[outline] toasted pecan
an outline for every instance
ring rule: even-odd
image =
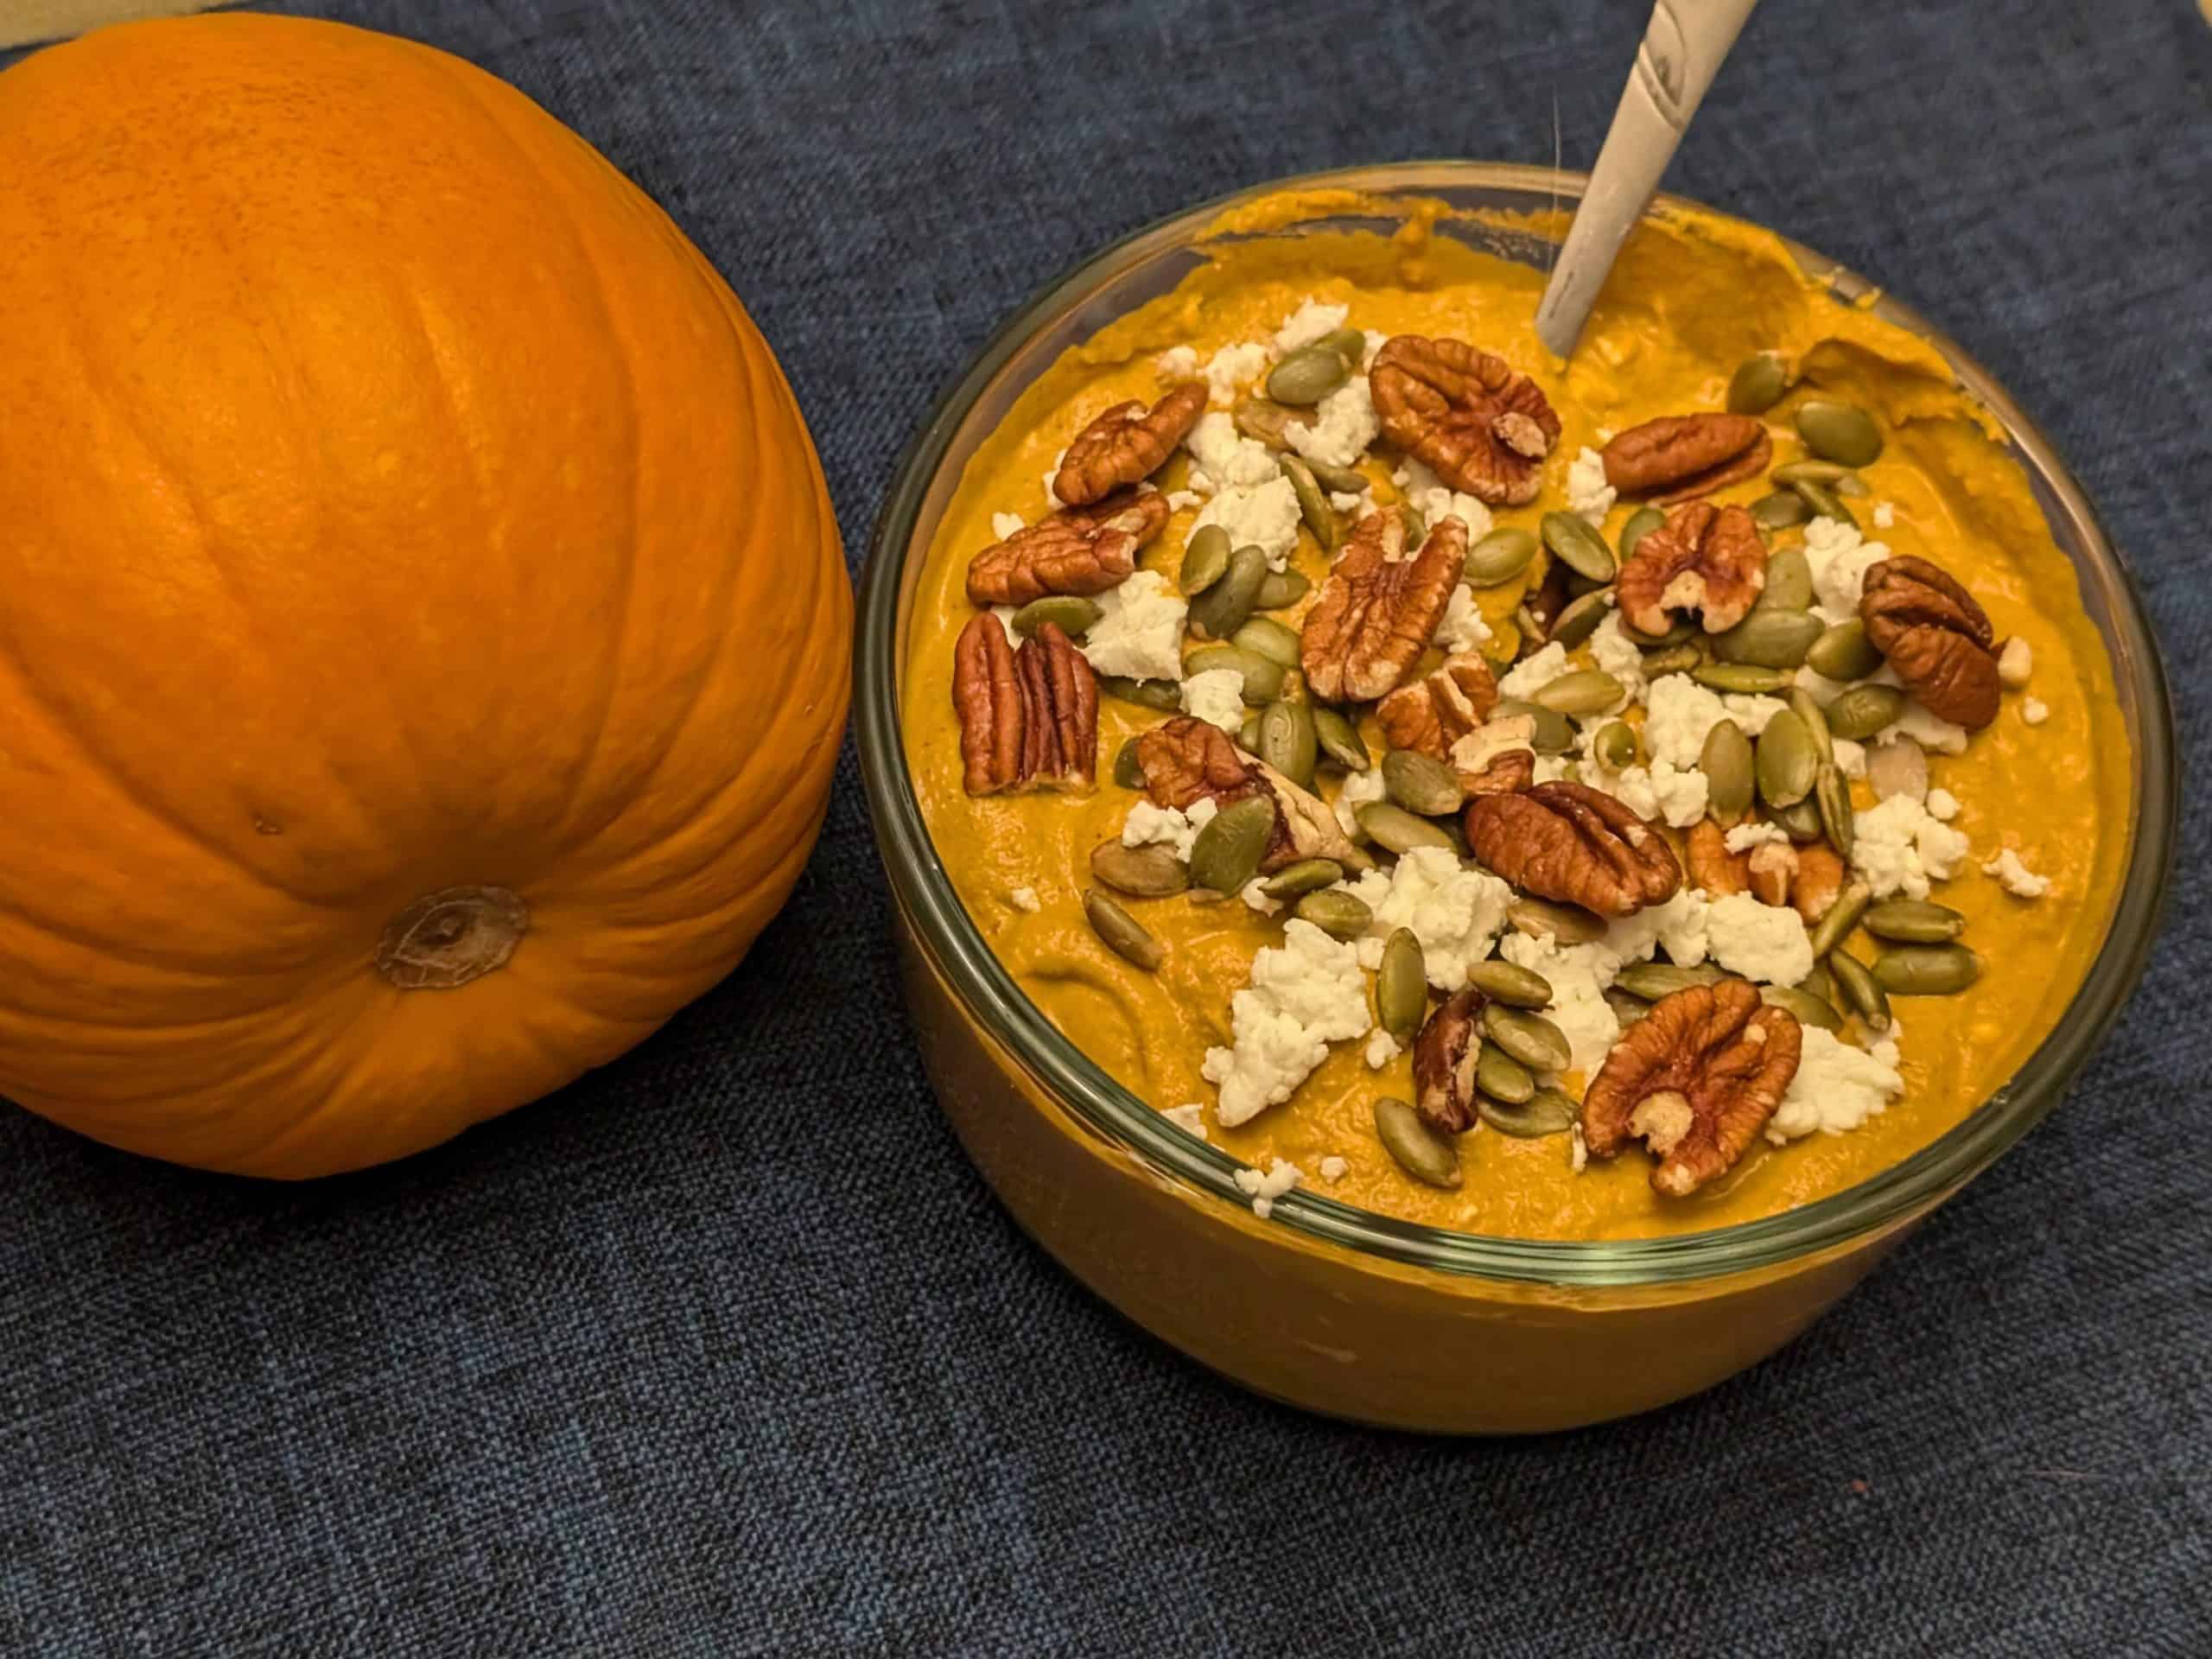
[[[1675,612],[1697,611],[1706,632],[1721,632],[1744,620],[1764,588],[1768,554],[1756,523],[1745,508],[1732,505],[1717,509],[1706,502],[1693,502],[1672,511],[1664,524],[1645,535],[1618,573],[1616,591],[1620,613],[1630,626],[1649,635],[1666,632]]]
[[[1370,366],[1370,388],[1382,432],[1392,442],[1421,461],[1450,485],[1491,505],[1522,505],[1534,499],[1541,486],[1541,462],[1560,439],[1560,422],[1540,388],[1502,359],[1459,340],[1399,334],[1385,343]]]
[[[1454,1135],[1472,1127],[1476,1121],[1475,1077],[1481,1046],[1479,1020],[1487,998],[1471,985],[1453,993],[1427,1015],[1414,1041],[1413,1058],[1416,1112],[1433,1130]]]
[[[1192,715],[1178,715],[1137,738],[1136,755],[1147,797],[1157,806],[1185,810],[1204,798],[1224,808],[1257,794],[1273,798],[1277,808],[1274,830],[1261,867],[1270,871],[1302,857],[1327,857],[1351,868],[1363,861],[1327,804],[1266,764],[1241,752],[1220,728]]]
[[[1535,785],[1525,792],[1481,796],[1469,803],[1464,825],[1471,849],[1481,861],[1508,880],[1536,896],[1573,904],[1606,916],[1625,916],[1670,899],[1681,885],[1681,868],[1661,831],[1614,798],[1580,784],[1560,781]]]
[[[1987,615],[1968,591],[1937,565],[1916,556],[1902,556],[1872,564],[1866,572],[1859,610],[1869,639],[1884,655],[1907,691],[1937,717],[1975,731],[1994,721],[2002,698],[1993,628]]]
[[[1098,705],[1096,679],[1090,665],[1060,627],[1046,622],[1017,651],[1011,646],[998,617],[982,613],[970,620],[956,643],[952,698],[960,723],[964,787],[973,796],[1033,789],[1089,789],[1095,783]]]
[[[1361,521],[1326,580],[1304,624],[1300,662],[1314,696],[1326,702],[1363,702],[1382,697],[1397,688],[1414,666],[1441,621],[1465,563],[1467,529],[1457,517],[1446,517],[1433,527],[1413,557],[1404,557],[1405,523],[1401,510],[1393,505],[1371,513]]]
[[[966,581],[967,597],[976,605],[1020,605],[1049,594],[1094,595],[1116,586],[1135,570],[1136,553],[1160,532],[1170,515],[1163,495],[1128,488],[1086,507],[1064,509],[978,553],[970,563]]]
[[[1391,748],[1416,750],[1440,760],[1449,758],[1452,745],[1484,721],[1500,698],[1495,677],[1487,660],[1476,652],[1451,655],[1434,671],[1387,695],[1377,706],[1376,715]]]
[[[1763,423],[1749,416],[1723,412],[1657,417],[1622,431],[1607,442],[1602,453],[1608,483],[1622,495],[1645,498],[1664,505],[1688,501],[1764,471],[1771,461],[1773,443]]]
[[[1189,382],[1170,391],[1148,410],[1135,399],[1109,408],[1087,425],[1069,445],[1053,481],[1053,494],[1067,505],[1082,506],[1100,501],[1116,490],[1143,480],[1163,465],[1206,410],[1210,391],[1204,382]]]

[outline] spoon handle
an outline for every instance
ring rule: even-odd
[[[1570,355],[1621,245],[1655,195],[1669,162],[1757,0],[1657,0],[1640,50],[1536,316],[1537,329],[1547,347],[1561,359]]]

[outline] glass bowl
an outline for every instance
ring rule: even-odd
[[[971,1156],[1024,1227],[1085,1283],[1147,1328],[1212,1368],[1268,1395],[1355,1421],[1445,1432],[1538,1432],[1625,1415],[1707,1388],[1774,1351],[1852,1287],[1911,1225],[1990,1165],[2056,1104],[2139,981],[2152,940],[2172,853],[2177,785],[2171,707],[2156,645],[2133,585],[2082,490],[2037,429],[1984,369],[1906,305],[1810,250],[1789,245],[1808,273],[1929,342],[2005,429],[2108,650],[2136,765],[2127,870],[2106,938],[2077,997],[2015,1077],[1944,1136],[1881,1174],[1832,1197],[1755,1222],[1689,1235],[1622,1242],[1544,1242],[1452,1232],[1397,1221],[1300,1189],[1261,1221],[1232,1179],[1236,1160],[1179,1128],[1094,1065],[1028,1001],[974,925],[936,856],[908,776],[900,729],[901,688],[915,578],[969,460],[1021,392],[1068,348],[1179,282],[1199,262],[1202,233],[1236,203],[1291,189],[1442,199],[1454,207],[1529,214],[1579,200],[1584,176],[1521,166],[1435,161],[1286,179],[1192,208],[1122,240],[1051,284],[1006,322],[938,403],[904,454],[874,537],[859,602],[856,711],[861,771],[891,889],[906,996],[920,1048],[943,1105]],[[1535,264],[1549,245],[1533,232],[1451,226],[1493,251]],[[1394,220],[1321,217],[1268,228],[1394,228]]]

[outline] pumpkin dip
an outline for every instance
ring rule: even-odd
[[[1399,233],[1268,234],[1318,207],[1298,194],[1243,207],[1184,283],[1066,354],[1028,390],[968,467],[916,589],[903,702],[909,766],[939,857],[990,945],[1039,1007],[1123,1085],[1249,1165],[1255,1209],[1290,1185],[1402,1219],[1474,1233],[1566,1240],[1649,1236],[1748,1222],[1840,1191],[1914,1154],[1999,1088],[2061,1016],[2105,933],[2127,846],[2129,757],[2104,650],[2018,466],[1929,346],[1808,279],[1777,238],[1736,221],[1678,211],[1651,220],[1629,243],[1571,364],[1549,359],[1532,329],[1542,274],[1440,232],[1440,206],[1407,217]]]

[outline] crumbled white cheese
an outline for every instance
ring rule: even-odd
[[[1322,1179],[1332,1184],[1341,1179],[1350,1170],[1349,1161],[1340,1155],[1330,1154],[1321,1160],[1319,1167]]]
[[[1488,507],[1477,498],[1439,483],[1426,488],[1408,491],[1406,498],[1432,531],[1448,517],[1458,518],[1466,528],[1470,545],[1490,532],[1493,521]]]
[[[1271,569],[1284,569],[1295,546],[1301,516],[1292,481],[1278,474],[1268,481],[1248,487],[1232,486],[1220,490],[1198,514],[1192,526],[1193,532],[1211,524],[1218,524],[1229,536],[1232,547],[1256,544],[1266,553]]]
[[[1532,699],[1535,693],[1571,670],[1567,652],[1562,645],[1554,641],[1518,664],[1498,681],[1499,694],[1506,699],[1526,701]]]
[[[1579,1121],[1570,1126],[1570,1166],[1573,1173],[1579,1174],[1586,1169],[1587,1162],[1586,1143]]]
[[[1349,306],[1318,302],[1308,296],[1283,323],[1274,337],[1273,346],[1277,355],[1285,355],[1316,342],[1344,325],[1349,315]]]
[[[1025,522],[1020,515],[1007,512],[998,512],[994,514],[992,522],[993,534],[1002,542],[1017,534],[1026,527]]]
[[[1320,400],[1309,423],[1291,423],[1282,435],[1290,447],[1308,460],[1335,467],[1352,467],[1366,452],[1380,433],[1380,421],[1372,400],[1370,378],[1360,373]]]
[[[1604,943],[1561,946],[1553,936],[1535,937],[1514,931],[1505,937],[1498,948],[1505,960],[1541,976],[1551,985],[1554,997],[1543,1014],[1567,1037],[1572,1054],[1571,1067],[1592,1076],[1620,1035],[1619,1020],[1602,995],[1622,967],[1622,959]]]
[[[1943,823],[1949,823],[1956,817],[1961,809],[1956,798],[1948,790],[1938,787],[1931,789],[1925,798],[1925,809],[1929,816]]]
[[[1116,587],[1096,597],[1103,613],[1078,647],[1096,673],[1137,678],[1182,679],[1181,645],[1188,606],[1160,572],[1146,569],[1135,572]]]
[[[1364,1036],[1370,1026],[1365,979],[1355,946],[1338,942],[1312,924],[1295,918],[1286,925],[1284,945],[1259,951],[1252,963],[1250,985],[1235,994],[1231,1005],[1232,1046],[1209,1049],[1201,1073],[1221,1090],[1216,1116],[1225,1128],[1240,1125],[1269,1105],[1283,1101],[1326,1056],[1328,1043]]]
[[[1845,739],[1838,738],[1833,740],[1834,762],[1840,774],[1847,779],[1862,779],[1866,776],[1867,757],[1866,747],[1860,743]]]
[[[1699,890],[1684,887],[1662,905],[1649,906],[1627,918],[1617,918],[1609,924],[1605,944],[1623,963],[1650,958],[1656,946],[1664,946],[1671,963],[1688,969],[1698,966],[1707,958],[1711,901]]]
[[[1166,495],[1165,501],[1171,513],[1179,512],[1199,505],[1203,499],[1195,490],[1179,490],[1170,492]]]
[[[1206,1138],[1203,1103],[1189,1103],[1164,1109],[1162,1115],[1185,1132],[1203,1140]]]
[[[1009,644],[1018,649],[1023,642],[1014,626],[1014,620],[1020,607],[1007,605],[991,607],[991,613],[999,622]]]
[[[1702,771],[1679,769],[1666,760],[1655,760],[1649,767],[1632,766],[1613,773],[1590,763],[1583,766],[1583,781],[1615,797],[1647,821],[1662,819],[1672,827],[1686,829],[1696,823],[1707,812],[1709,783]]]
[[[1187,379],[1198,374],[1198,364],[1195,348],[1186,344],[1173,347],[1160,355],[1156,360],[1156,367],[1163,378],[1173,379]]]
[[[1363,334],[1365,346],[1362,365],[1363,369],[1370,368],[1376,356],[1388,342],[1389,336],[1383,332],[1372,329],[1364,329]]]
[[[1642,702],[1646,695],[1646,683],[1642,670],[1643,657],[1640,649],[1624,633],[1622,620],[1618,611],[1610,611],[1591,636],[1587,645],[1597,666],[1622,682],[1631,702]]]
[[[1217,408],[1225,408],[1233,403],[1239,390],[1255,380],[1268,366],[1267,348],[1256,342],[1246,342],[1224,346],[1214,354],[1203,372],[1210,387],[1210,402]]]
[[[2032,646],[2024,637],[2014,636],[2005,642],[1998,656],[1998,670],[2000,684],[2010,690],[2023,690],[2031,679],[2034,657]]]
[[[1767,696],[1726,693],[1722,696],[1723,706],[1728,715],[1748,736],[1755,739],[1763,734],[1771,720],[1786,710],[1787,705],[1779,699]]]
[[[1964,728],[1938,718],[1916,702],[1908,701],[1898,720],[1876,734],[1874,741],[1878,742],[1897,735],[1911,738],[1925,751],[1947,754],[1964,753],[1968,743],[1968,734]]]
[[[2048,705],[2041,700],[2032,696],[2023,698],[2021,705],[2021,716],[2024,722],[2030,727],[2040,726],[2049,719],[2050,711]]]
[[[1345,835],[1356,842],[1361,838],[1363,833],[1357,817],[1357,809],[1361,805],[1383,800],[1388,793],[1379,767],[1371,766],[1365,772],[1346,772],[1333,805],[1336,818]]]
[[[1880,542],[1865,540],[1855,527],[1825,517],[1816,517],[1806,527],[1803,550],[1813,575],[1816,612],[1832,626],[1857,618],[1865,575],[1869,567],[1891,556],[1889,548]]]
[[[1732,719],[1751,735],[1753,728],[1762,731],[1768,721],[1787,705],[1772,697],[1730,696],[1726,700],[1682,674],[1664,677],[1650,683],[1646,694],[1648,714],[1643,728],[1643,742],[1655,760],[1663,760],[1684,772],[1699,766],[1707,735],[1721,719]]]
[[[1386,1066],[1402,1052],[1400,1045],[1387,1030],[1378,1027],[1370,1034],[1364,1051],[1365,1062],[1370,1069],[1379,1070]]]
[[[1185,679],[1180,689],[1180,705],[1185,711],[1235,734],[1242,728],[1246,711],[1243,697],[1243,676],[1237,669],[1210,669]]]
[[[1201,416],[1184,440],[1195,465],[1204,474],[1210,491],[1256,486],[1281,476],[1279,461],[1265,446],[1238,433],[1229,414],[1211,412]]]
[[[1141,798],[1132,806],[1122,830],[1121,841],[1129,848],[1157,843],[1171,847],[1178,859],[1187,861],[1198,832],[1218,812],[1217,804],[1209,798],[1199,798],[1186,810],[1158,807]]]
[[[1767,1139],[1777,1145],[1817,1132],[1837,1135],[1851,1132],[1881,1113],[1904,1090],[1904,1081],[1893,1060],[1847,1046],[1822,1027],[1802,1026],[1800,1065],[1766,1129]]]
[[[1617,499],[1617,492],[1607,481],[1603,458],[1599,451],[1586,446],[1581,448],[1567,471],[1567,493],[1569,509],[1594,528],[1601,526]]]
[[[1877,503],[1872,509],[1872,517],[1875,528],[1886,530],[1893,526],[1895,522],[1895,510],[1891,503],[1885,501]]]
[[[1493,632],[1480,611],[1471,588],[1455,583],[1434,637],[1435,643],[1449,654],[1476,651],[1493,638]]]
[[[1469,965],[1484,958],[1505,922],[1505,910],[1513,895],[1509,885],[1494,875],[1465,868],[1448,848],[1418,848],[1402,856],[1386,879],[1378,872],[1367,872],[1357,884],[1340,884],[1368,902],[1375,918],[1360,954],[1369,967],[1380,966],[1382,943],[1398,927],[1409,927],[1421,944],[1428,980],[1441,991],[1452,992],[1465,985]]]
[[[2052,884],[2050,878],[2033,873],[2013,849],[2007,848],[1980,866],[1983,871],[1997,879],[2007,893],[2024,899],[2039,899],[2049,891]]]
[[[1562,754],[1540,754],[1535,755],[1532,781],[1536,784],[1560,781],[1567,777],[1575,764],[1569,756]]]
[[[1273,916],[1283,907],[1283,901],[1268,895],[1264,890],[1264,881],[1256,878],[1246,884],[1241,891],[1241,897],[1247,906],[1262,916]]]
[[[1363,518],[1375,508],[1371,494],[1366,493],[1330,492],[1329,499],[1332,508],[1339,512],[1352,514],[1357,518]]]
[[[1932,880],[1950,879],[1968,855],[1968,837],[1933,817],[1919,799],[1901,793],[1856,814],[1852,862],[1866,879],[1875,899],[1887,898],[1900,893],[1916,900],[1927,898]]]
[[[1755,982],[1793,986],[1810,975],[1815,960],[1802,918],[1792,907],[1767,906],[1749,893],[1738,893],[1713,901],[1709,916],[1709,944],[1713,958],[1729,971]]]
[[[1007,896],[1008,904],[1015,910],[1028,913],[1038,913],[1041,909],[1041,900],[1034,887],[1022,887],[1010,891]]]
[[[1777,826],[1758,820],[1748,820],[1726,831],[1725,838],[1726,849],[1732,853],[1744,853],[1763,844],[1789,844],[1789,836]]]
[[[1264,1175],[1254,1168],[1239,1168],[1233,1174],[1238,1187],[1250,1197],[1252,1211],[1262,1220],[1270,1217],[1275,1201],[1294,1189],[1303,1178],[1303,1172],[1295,1165],[1276,1157]]]

